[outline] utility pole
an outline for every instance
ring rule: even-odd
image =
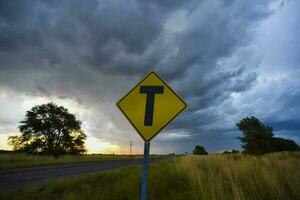
[[[130,141],[130,156],[131,158],[132,146],[132,141]]]

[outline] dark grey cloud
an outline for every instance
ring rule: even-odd
[[[293,120],[284,120],[286,121],[281,121],[273,123],[270,124],[270,126],[274,128],[274,129],[278,131],[283,130],[300,130],[300,126],[299,121]]]
[[[0,1],[0,90],[11,90],[22,95],[52,97],[63,99],[72,98],[93,111],[86,118],[91,132],[113,131],[114,135],[104,132],[96,137],[124,142],[124,133],[132,134],[125,121],[115,108],[114,103],[146,73],[152,70],[157,71],[189,104],[188,110],[166,130],[175,138],[182,138],[182,150],[188,149],[190,143],[203,139],[211,150],[217,150],[217,143],[209,142],[216,136],[227,142],[221,148],[229,148],[231,139],[236,147],[235,138],[238,132],[234,132],[234,125],[237,119],[252,112],[239,109],[232,95],[239,95],[252,90],[256,86],[259,75],[257,60],[251,51],[251,45],[255,42],[256,30],[261,22],[271,16],[274,11],[269,8],[272,1],[253,1],[249,2],[235,1],[150,1],[100,1],[95,0],[85,1],[20,1]],[[297,108],[296,95],[281,106],[286,108],[294,103]],[[167,136],[155,140],[157,144],[166,141]]]
[[[74,58],[89,67],[93,67],[101,71],[109,73],[120,73],[139,74],[144,73],[155,67],[167,77],[177,77],[193,65],[203,65],[210,68],[208,64],[215,65],[216,59],[228,55],[249,40],[247,33],[251,25],[268,14],[266,7],[267,3],[262,4],[260,9],[252,8],[245,4],[237,3],[233,6],[225,6],[221,3],[213,2],[191,2],[180,3],[168,1],[162,3],[158,1],[149,3],[145,2],[134,1],[124,4],[119,2],[95,1],[55,1],[51,2],[41,1],[24,2],[20,1],[11,1],[2,3],[1,7],[3,11],[1,17],[2,24],[1,29],[1,47],[3,51],[34,51],[39,54],[38,57],[47,60],[51,66],[58,63],[66,64],[62,61],[71,62]],[[188,24],[186,29],[179,33],[164,33],[165,22],[177,11],[184,11],[186,20]],[[207,19],[203,20],[201,12],[211,9],[206,15]],[[177,51],[170,59],[169,51],[176,47]],[[167,59],[161,67],[159,63]],[[195,6],[190,9],[190,5]],[[168,44],[167,40],[171,40]]]

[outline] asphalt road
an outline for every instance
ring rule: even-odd
[[[132,159],[130,160],[121,160],[105,161],[89,163],[73,164],[69,165],[51,166],[42,167],[26,168],[16,169],[0,170],[0,190],[4,189],[15,188],[20,188],[24,186],[39,184],[50,178],[62,178],[85,174],[89,173],[119,168],[126,167],[134,165],[142,165],[142,159]],[[156,162],[162,159],[153,159],[149,162]]]

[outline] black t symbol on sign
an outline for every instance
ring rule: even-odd
[[[164,86],[140,86],[140,93],[144,93],[147,94],[146,103],[145,115],[144,122],[144,126],[152,126],[153,121],[153,117],[154,105],[155,94],[162,94],[164,89]]]

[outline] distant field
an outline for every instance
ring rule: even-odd
[[[231,200],[235,199],[240,200],[256,199],[261,200],[295,200],[300,199],[300,152],[295,153],[280,153],[272,154],[261,157],[256,157],[240,155],[225,155],[191,156],[179,157],[166,160],[156,164],[151,164],[149,180],[149,199],[154,200],[191,200],[196,199]],[[53,180],[41,186],[17,191],[5,191],[0,194],[0,199],[26,199],[68,199],[80,200],[87,199],[91,200],[95,199],[120,200],[134,200],[139,198],[139,188],[141,168],[137,166],[108,172],[57,181]]]
[[[114,155],[110,154],[102,155],[98,154],[82,155],[70,155],[62,156],[58,158],[55,158],[51,156],[39,155],[30,155],[18,153],[1,153],[0,156],[0,170],[2,169],[6,169],[19,168],[28,167],[45,166],[52,165],[69,164],[87,162],[94,162],[107,160],[130,159],[138,158],[142,158],[142,156],[138,156],[120,155]]]

